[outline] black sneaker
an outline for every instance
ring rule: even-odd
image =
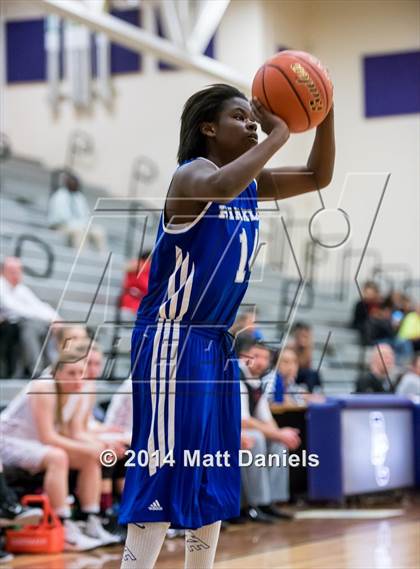
[[[228,524],[236,525],[240,525],[245,524],[247,523],[249,519],[247,510],[243,508],[241,508],[240,513],[240,515],[236,517],[227,519]]]
[[[42,509],[22,506],[19,501],[18,501],[14,492],[10,492],[3,497],[2,503],[0,506],[0,527],[4,527],[16,525],[26,525],[38,523],[43,514]]]
[[[279,509],[271,505],[263,505],[258,508],[264,513],[277,519],[289,520],[293,520],[294,518],[294,514]]]
[[[14,558],[13,554],[6,552],[0,549],[0,564],[7,563],[13,560]]]
[[[103,527],[109,532],[116,535],[120,536],[121,543],[124,543],[127,537],[127,526],[118,524],[118,517],[114,513],[110,512],[105,512],[107,513],[101,514],[101,519]]]
[[[278,521],[275,517],[270,515],[263,512],[260,507],[254,506],[249,508],[247,514],[249,519],[253,521],[268,524],[273,524]]]

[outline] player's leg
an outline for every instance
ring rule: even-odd
[[[146,522],[144,523],[129,523],[127,537],[122,560],[121,569],[153,569],[165,538],[167,529],[169,528],[170,523],[166,522]]]
[[[42,461],[42,468],[45,472],[43,486],[45,492],[49,498],[51,505],[59,517],[64,518],[70,517],[70,509],[67,503],[68,489],[68,481],[69,463],[67,455],[65,451],[59,448],[50,447]]]
[[[185,539],[185,569],[211,569],[213,566],[220,532],[221,520],[214,523],[204,526],[195,530],[186,530]]]
[[[162,520],[150,521],[142,521],[143,517],[158,515],[164,512],[149,509],[150,503],[157,499],[164,505],[164,496],[167,492],[167,483],[164,478],[161,487],[157,479],[161,474],[160,468],[151,477],[148,465],[141,467],[137,466],[126,469],[126,476],[120,510],[120,523],[127,524],[127,536],[121,564],[121,569],[152,569],[155,564],[171,522]],[[133,416],[133,428],[132,447],[137,454],[140,449],[148,449],[148,442],[154,415],[153,411],[158,403],[156,395],[156,381],[164,369],[160,365],[160,352],[164,331],[160,323],[157,328],[151,326],[146,329],[139,326],[134,328],[132,339]],[[149,493],[153,494],[150,498],[145,496]]]
[[[106,545],[120,542],[119,536],[114,535],[104,529],[99,517],[100,509],[101,473],[101,467],[96,457],[86,455],[77,449],[68,450],[70,468],[78,470],[77,485],[77,494],[80,504],[80,510],[78,517],[79,526],[83,528],[84,533],[90,538],[97,541],[101,545]]]
[[[250,450],[253,457],[252,463],[248,466],[241,468],[241,477],[243,488],[248,504],[254,508],[264,505],[268,505],[271,501],[270,490],[270,481],[268,469],[259,467],[254,464],[254,458],[258,455],[266,454],[267,446],[265,437],[260,431],[254,430],[248,430],[245,432],[254,438],[254,445]]]
[[[267,448],[267,452],[273,455],[277,454],[281,457],[280,462],[280,466],[273,465],[272,467],[268,467],[270,482],[270,493],[272,502],[287,502],[290,496],[289,489],[289,467],[286,463],[285,467],[282,464],[283,459],[288,456],[287,447],[281,443],[276,441],[268,441]]]
[[[78,471],[77,484],[77,495],[81,506],[82,512],[91,513],[99,513],[101,478],[101,467],[98,460],[95,457],[84,454],[81,450],[73,449],[68,451],[70,467]]]
[[[107,241],[105,233],[102,227],[95,226],[95,227],[91,226],[89,232],[89,236],[91,241],[98,251],[103,253],[107,251]]]

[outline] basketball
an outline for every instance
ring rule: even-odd
[[[302,51],[287,50],[276,54],[266,61],[263,66],[259,68],[254,78],[252,88],[252,95],[258,98],[267,109],[284,120],[292,133],[304,132],[317,126],[323,121],[331,108],[333,97],[333,85],[326,69],[318,59],[312,55]]]

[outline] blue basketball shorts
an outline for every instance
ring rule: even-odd
[[[126,469],[126,478],[120,513],[120,524],[169,521],[174,529],[195,529],[213,522],[238,516],[240,507],[240,481],[239,458],[241,420],[240,407],[239,369],[232,346],[232,336],[224,330],[208,326],[194,326],[171,320],[162,320],[157,323],[139,322],[134,329],[132,339],[133,427],[130,463]]]

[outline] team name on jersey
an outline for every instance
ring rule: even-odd
[[[259,219],[258,211],[255,212],[251,209],[239,208],[239,207],[223,205],[219,204],[219,219],[239,220],[246,221],[255,221]]]

